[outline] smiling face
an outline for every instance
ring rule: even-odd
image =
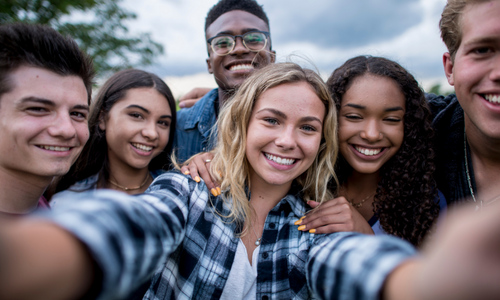
[[[67,173],[88,139],[89,135],[87,120],[89,112],[87,98],[87,92],[82,79],[76,76],[62,76],[45,69],[23,66],[11,73],[9,77],[12,90],[0,96],[0,154],[0,166],[1,172],[22,174],[26,178],[33,175],[38,177],[49,178]]]
[[[351,85],[342,98],[339,114],[339,136],[340,152],[355,172],[366,174],[376,173],[389,159],[395,155],[401,146],[404,136],[404,126],[405,98],[396,82],[389,78],[371,75],[363,75],[354,79]]]
[[[214,77],[219,87],[223,90],[230,90],[239,87],[246,78],[252,73],[254,69],[259,69],[274,61],[274,53],[270,49],[270,39],[265,49],[258,52],[253,52],[246,49],[243,44],[241,38],[236,38],[236,43],[234,49],[230,54],[223,56],[216,55],[207,43],[209,55],[207,62],[208,70]],[[239,10],[235,10],[223,14],[218,18],[207,28],[206,35],[206,40],[219,34],[241,35],[248,32],[257,30],[268,32],[269,29],[265,22],[256,16],[247,12]]]
[[[500,6],[500,0],[468,5],[465,9],[461,19],[462,39],[453,61],[447,52],[443,58],[445,70],[449,83],[454,86],[458,100],[465,113],[465,124],[468,135],[475,134],[488,138],[500,140]]]
[[[140,169],[147,168],[152,159],[162,152],[169,140],[170,130],[170,126],[172,115],[167,99],[161,94],[153,88],[135,88],[127,91],[125,97],[117,101],[106,116],[101,120],[99,126],[101,130],[105,130],[107,145],[108,143],[108,157],[110,166],[115,167],[124,166],[127,168]]]
[[[250,166],[250,178],[252,185],[269,185],[275,188],[279,186],[288,190],[292,181],[298,177],[308,169],[314,161],[317,155],[322,136],[322,126],[326,110],[324,105],[309,84],[303,82],[280,85],[272,88],[263,93],[257,100],[253,109],[248,126],[246,142],[246,156]]]

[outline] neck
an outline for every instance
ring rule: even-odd
[[[120,167],[110,162],[109,167],[109,179],[104,183],[104,187],[117,190],[131,194],[138,194],[144,192],[148,187],[151,182],[151,176],[149,176],[149,172],[148,168],[136,169],[124,166]]]
[[[219,111],[227,101],[228,100],[234,95],[235,91],[234,89],[225,89],[225,90],[219,87],[218,91],[219,101]]]
[[[500,189],[497,184],[498,178],[500,175],[500,140],[496,140],[479,133],[475,127],[470,124],[466,118],[466,136],[469,147],[472,167],[468,167],[473,171],[477,193],[476,198],[486,204],[492,199],[500,195]]]
[[[34,176],[30,174],[10,173],[2,169],[0,172],[0,183],[2,187],[0,190],[0,212],[15,214],[25,214],[34,211],[37,207],[38,201],[45,189],[50,183],[53,178],[52,176],[46,177]]]
[[[353,170],[352,172],[342,186],[349,191],[349,195],[352,197],[367,195],[375,192],[379,181],[379,173],[365,174],[359,173]]]

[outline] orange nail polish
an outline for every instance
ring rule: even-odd
[[[310,228],[309,233],[315,234],[313,233],[316,233],[316,229],[311,229]]]
[[[298,230],[301,231],[305,229],[306,227],[306,225],[302,225],[298,227]]]
[[[199,176],[196,176],[194,179],[195,181],[199,183],[201,180]]]
[[[213,189],[212,187],[211,192],[214,197],[218,196],[217,190],[214,188]]]
[[[220,187],[216,187],[216,189],[218,193],[219,196],[221,194],[221,190]]]
[[[191,173],[189,172],[191,171],[187,170],[182,174],[188,175]]]
[[[300,219],[296,221],[295,220],[294,225],[300,225],[302,223],[302,219]]]

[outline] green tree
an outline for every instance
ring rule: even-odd
[[[453,90],[444,90],[441,85],[440,83],[437,83],[432,86],[431,86],[427,92],[430,93],[438,95],[442,95],[445,96],[450,94],[454,92]]]
[[[135,36],[131,35],[125,23],[136,18],[135,14],[127,11],[120,7],[121,0],[0,0],[0,24],[19,21],[33,23],[46,24],[51,26],[60,32],[74,38],[82,49],[88,53],[93,59],[99,76],[106,76],[118,70],[135,66],[151,64],[155,57],[163,53],[163,47],[158,43],[152,40],[149,33],[141,33]]]

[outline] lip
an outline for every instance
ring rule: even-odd
[[[262,152],[262,154],[264,158],[268,163],[270,165],[274,168],[283,171],[289,170],[295,167],[300,160],[300,159],[278,155],[272,153],[266,152]],[[294,162],[290,164],[281,164],[273,160],[268,158],[268,154],[270,156],[276,157],[281,159],[294,160]]]
[[[379,159],[382,155],[383,156],[386,151],[387,153],[388,147],[378,147],[368,146],[356,144],[349,144],[349,146],[352,152],[358,157],[364,160],[366,160],[371,161]],[[356,149],[356,147],[360,148],[371,149],[381,149],[381,150],[378,154],[372,155],[366,155],[360,152]]]
[[[486,100],[485,95],[500,95],[500,92],[498,92],[494,91],[496,92],[491,92],[479,93],[477,94],[486,109],[490,112],[496,115],[500,114],[500,103],[498,103],[490,102],[487,98]]]

